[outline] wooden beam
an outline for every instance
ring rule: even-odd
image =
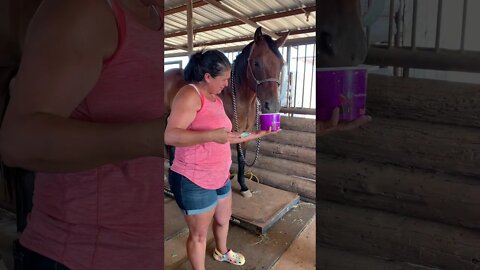
[[[368,48],[368,54],[364,64],[370,65],[389,66],[393,66],[409,68],[440,70],[450,71],[471,72],[480,72],[480,52],[451,50],[443,49],[436,51],[435,48],[417,48],[414,50],[404,47],[400,48],[396,48],[379,45]]]
[[[165,10],[165,16],[170,15],[177,13],[182,12],[187,10],[187,5],[181,5],[181,6],[167,10]],[[200,7],[208,4],[203,1],[204,0],[195,0],[197,1],[193,1],[193,8],[194,8]],[[220,1],[222,0],[217,0]]]
[[[315,133],[316,131],[316,123],[315,119],[304,118],[300,117],[296,117],[282,116],[281,119],[281,128],[285,130],[285,129],[299,131]],[[314,111],[316,110],[314,109],[309,109]]]
[[[345,250],[354,250],[364,255],[388,258],[392,261],[407,261],[411,263],[443,269],[475,269],[478,265],[478,252],[480,248],[480,231],[447,225],[380,211],[343,205],[319,200],[316,205],[317,215],[317,231],[316,239],[319,245],[327,245],[341,248]],[[351,269],[361,269],[354,265]],[[397,269],[406,269],[402,267]]]
[[[280,111],[280,112],[284,113],[295,114],[315,115],[316,114],[316,110],[315,109],[305,108],[296,108],[292,107],[288,108],[286,107],[282,107]]]
[[[420,121],[396,119],[377,116],[371,123],[355,130],[328,134],[318,137],[316,145],[318,150],[323,153],[345,158],[363,159],[378,162],[394,164],[406,168],[412,167],[459,176],[480,178],[480,171],[478,167],[480,163],[480,154],[479,133],[477,128],[444,125]],[[274,135],[276,139],[289,130]],[[269,138],[274,136],[266,136],[265,141]]]
[[[293,145],[302,147],[306,147],[314,149],[316,148],[316,134],[314,133],[298,131],[284,130],[273,136],[267,136],[263,138],[263,140],[283,144]]]
[[[191,53],[192,53],[193,49],[193,5],[192,0],[187,0],[187,44],[188,52]]]
[[[393,261],[386,258],[382,258],[375,256],[367,256],[359,254],[355,252],[350,252],[330,247],[331,246],[316,245],[316,251],[318,255],[317,260],[317,269],[328,270],[373,270],[371,269],[380,270],[437,270],[439,269],[409,263],[404,261]]]
[[[267,156],[300,162],[308,164],[315,165],[316,163],[316,153],[315,149],[306,147],[295,146],[271,142],[263,140],[260,145],[260,154]],[[252,158],[250,153],[255,153],[256,149],[255,143],[249,143],[247,147],[248,158]],[[232,152],[236,152],[236,147],[232,148]]]
[[[281,174],[300,177],[308,179],[315,182],[316,176],[316,170],[315,165],[294,161],[288,159],[278,158],[273,157],[259,154],[258,158],[253,168],[257,168],[275,172]],[[246,156],[247,162],[251,162],[254,158],[255,153],[249,152]],[[238,160],[236,151],[232,151],[232,160]]]
[[[480,128],[480,113],[478,104],[480,104],[480,85],[476,84],[427,79],[413,78],[402,78],[382,75],[368,74],[367,107],[368,114],[372,115],[374,120],[378,116],[405,119],[457,126]]]
[[[253,17],[249,19],[253,21],[257,22],[292,16],[305,13],[306,12],[312,12],[316,10],[316,5],[312,6],[309,6],[305,8],[302,8],[280,12],[268,15]],[[215,25],[194,29],[194,34],[197,33],[210,31],[225,28],[236,26],[244,24],[241,20],[237,20],[229,22]],[[187,31],[175,31],[177,32],[166,33],[165,38],[170,38],[174,37],[187,35]]]
[[[290,39],[285,42],[284,47],[287,46],[295,46],[309,44],[314,44],[316,40],[316,36],[312,36],[310,37],[294,39]],[[225,53],[230,52],[237,52],[241,50],[246,46],[244,45],[239,45],[235,46],[228,46],[220,48],[221,51]],[[184,52],[177,52],[179,53],[174,53],[166,54],[166,57],[180,57],[188,55],[188,53]],[[165,51],[170,51],[173,49],[167,48],[165,48]]]
[[[195,43],[193,47],[205,47],[223,44],[233,43],[237,42],[252,41],[252,36],[248,36],[246,37],[242,37],[234,39],[221,40],[212,42]],[[312,28],[308,28],[299,30],[294,30],[289,32],[290,35],[305,34],[312,33],[316,32],[316,27],[310,27]],[[285,35],[288,33],[286,32],[277,32],[276,34],[280,36]],[[170,49],[166,49],[167,52]]]
[[[165,50],[170,50],[174,49],[179,50],[183,50],[188,52],[188,48],[181,46],[169,43],[164,41],[164,46],[166,47],[170,47],[171,49],[166,48]]]
[[[314,201],[316,196],[316,185],[315,181],[308,179],[291,175],[287,175],[283,173],[274,172],[272,171],[254,167],[252,170],[253,174],[259,178],[261,184],[263,184],[283,190],[292,192],[296,193],[301,196],[310,200]],[[236,163],[232,163],[231,170],[237,174],[238,166]]]
[[[261,26],[256,23],[243,15],[240,14],[228,7],[222,4],[216,0],[202,0],[231,15],[256,29],[257,28]],[[264,27],[262,27],[264,32],[270,35],[270,36],[274,38],[278,38],[280,36],[278,36],[272,31]]]
[[[386,163],[344,158],[337,158],[333,156],[317,153],[316,160],[318,198],[365,208],[371,208],[396,213],[405,216],[409,216],[457,226],[467,227],[479,231],[480,227],[479,211],[480,207],[480,186],[477,179],[452,175],[414,168],[404,168]]]

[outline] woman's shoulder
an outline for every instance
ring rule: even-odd
[[[203,98],[196,88],[195,87],[195,86],[189,84],[182,87],[178,92],[175,98],[176,102],[181,102],[181,103],[186,105],[193,106],[199,110],[203,105]]]

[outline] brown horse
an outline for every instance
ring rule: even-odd
[[[367,42],[363,27],[373,24],[384,11],[386,0],[373,0],[363,17],[361,15],[361,6],[359,0],[320,0],[316,2],[318,6],[317,11],[317,67],[327,67],[354,66],[363,63],[367,54]]]
[[[279,50],[284,43],[288,35],[281,37],[274,41],[270,36],[262,34],[261,28],[258,28],[254,35],[254,40],[247,45],[236,58],[232,66],[231,82],[227,88],[222,91],[219,95],[223,102],[227,115],[231,120],[235,131],[251,131],[255,129],[259,113],[267,113],[278,112],[280,109],[280,87],[281,73],[284,62]],[[183,79],[183,70],[179,69],[173,69],[165,72],[164,76],[165,86],[165,104],[167,111],[170,111],[170,106],[178,90],[187,83]],[[251,193],[245,183],[244,175],[246,144],[237,144],[238,164],[238,181],[241,187],[242,196],[250,197]],[[257,151],[255,160],[258,153],[258,145],[259,141],[257,141]],[[169,150],[170,157],[173,153]]]

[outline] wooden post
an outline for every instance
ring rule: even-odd
[[[187,43],[188,53],[191,54],[192,54],[193,50],[193,5],[192,0],[187,0]]]

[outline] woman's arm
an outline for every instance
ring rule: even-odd
[[[100,124],[68,119],[72,112],[91,90],[100,76],[103,60],[112,55],[116,48],[117,40],[117,29],[114,16],[106,1],[84,1],[80,0],[62,1],[44,0],[30,24],[19,70],[0,134],[0,147],[2,158],[8,165],[37,171],[66,172],[88,169],[101,165],[146,156],[163,156],[163,128],[166,122],[162,119],[134,124]]]
[[[180,90],[172,102],[172,110],[170,114],[165,132],[165,144],[175,146],[187,146],[209,142],[216,142],[222,144],[227,143],[229,138],[234,135],[226,130],[225,128],[221,128],[209,131],[192,131],[187,129],[195,118],[197,112],[201,106],[201,100],[199,96],[192,86],[187,85]]]

